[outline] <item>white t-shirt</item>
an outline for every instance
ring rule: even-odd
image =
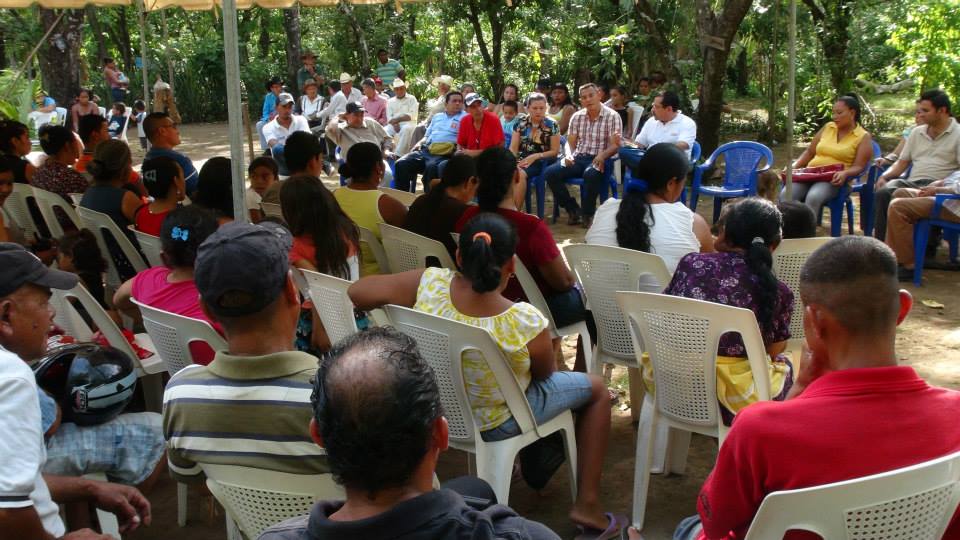
[[[137,132],[139,138],[146,138],[145,132],[143,124],[146,116],[146,112],[138,112],[135,117],[137,122]]]
[[[640,133],[636,136],[635,141],[638,145],[647,148],[662,142],[672,143],[683,142],[687,144],[686,154],[689,160],[691,156],[691,151],[696,138],[697,127],[695,121],[678,111],[676,117],[668,123],[662,123],[652,115],[642,127]]]
[[[293,133],[298,131],[302,131],[307,133],[311,133],[308,121],[302,115],[292,115],[291,123],[289,128],[280,125],[276,118],[264,126],[263,131],[264,138],[268,141],[276,140],[278,144],[284,144],[288,136]]]
[[[308,117],[312,115],[317,115],[321,111],[324,100],[322,96],[318,96],[311,102],[308,95],[301,96],[299,105],[300,107],[300,112],[304,117]]]
[[[663,203],[649,205],[650,210],[645,221],[652,224],[650,235],[650,252],[663,258],[671,275],[680,261],[686,254],[700,251],[700,243],[693,231],[693,212],[679,201],[675,203]],[[619,247],[616,234],[617,224],[617,215],[619,211],[621,199],[608,198],[597,210],[591,227],[586,234],[585,240],[588,244],[605,245]]]
[[[262,196],[255,191],[251,188],[247,188],[245,191],[245,205],[248,210],[260,210],[260,205]]]
[[[410,116],[410,122],[416,123],[418,119],[418,115],[419,103],[415,97],[407,93],[403,99],[395,97],[390,98],[387,103],[387,120],[405,114]]]
[[[46,456],[36,382],[33,373],[26,363],[16,355],[0,347],[0,433],[4,433],[0,440],[0,508],[25,508],[33,506],[41,520],[45,531],[55,537],[61,537],[65,532],[65,527],[59,515],[59,508],[52,500],[41,473]]]

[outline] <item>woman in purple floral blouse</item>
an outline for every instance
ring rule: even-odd
[[[772,252],[781,241],[782,216],[776,206],[764,199],[754,197],[740,201],[731,206],[722,219],[714,253],[691,253],[681,259],[665,294],[701,300],[749,309],[755,313],[766,350],[770,357],[771,396],[782,400],[792,385],[792,365],[786,358],[779,356],[786,348],[795,294],[772,273]],[[720,338],[718,350],[718,388],[727,387],[727,396],[719,395],[726,421],[733,417],[727,413],[734,413],[751,402],[752,382],[743,341],[737,333],[727,333]]]

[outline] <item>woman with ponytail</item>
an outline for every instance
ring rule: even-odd
[[[628,186],[624,199],[609,198],[598,208],[591,226],[586,235],[586,243],[622,247],[655,254],[663,258],[670,272],[674,271],[680,259],[688,253],[713,251],[713,240],[707,223],[701,216],[691,211],[679,200],[682,192],[689,163],[684,152],[671,143],[660,143],[650,147],[633,170],[634,178],[641,179]]]
[[[555,361],[546,318],[529,303],[509,301],[503,294],[514,268],[514,253],[517,246],[517,233],[508,221],[494,213],[481,213],[469,221],[462,230],[457,255],[461,273],[442,268],[415,269],[404,273],[363,278],[350,287],[349,294],[357,309],[368,310],[392,303],[486,329],[503,351],[526,396],[537,422],[542,423],[567,410],[575,411],[578,454],[578,495],[569,517],[577,525],[602,531],[613,526],[599,506],[600,476],[609,433],[610,407],[607,390],[601,377],[576,372],[555,371]],[[477,425],[484,441],[499,441],[518,435],[521,431],[510,413],[484,358],[475,351],[466,351],[463,358],[463,369],[468,395]]]
[[[795,296],[786,285],[774,276],[772,252],[781,242],[782,217],[777,207],[766,199],[751,197],[731,205],[721,221],[716,244],[717,253],[691,253],[680,261],[665,294],[690,298],[749,309],[755,313],[766,350],[771,359],[770,370],[771,394],[775,400],[783,400],[792,385],[793,369],[789,360],[779,356],[786,348],[786,341],[791,337],[789,329]],[[757,399],[753,391],[753,380],[742,339],[735,332],[721,335],[717,358],[718,394],[725,423],[730,424],[735,413]],[[649,369],[644,365],[644,378],[650,376]]]
[[[454,258],[457,247],[450,234],[454,232],[456,224],[467,209],[477,193],[478,183],[474,158],[463,154],[456,154],[447,161],[439,183],[426,194],[416,199],[410,207],[406,216],[403,228],[420,235],[439,241],[443,244]]]

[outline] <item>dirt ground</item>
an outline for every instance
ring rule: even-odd
[[[914,309],[902,326],[897,339],[897,349],[903,363],[914,366],[922,376],[932,384],[960,390],[960,273],[925,270],[923,287],[904,284],[915,298]],[[716,454],[716,440],[696,435],[692,439],[686,475],[652,476],[644,535],[649,540],[668,539],[680,518],[696,513],[696,497],[700,486],[712,467]],[[187,526],[181,530],[176,524],[176,492],[174,482],[167,477],[150,496],[153,505],[154,525],[131,534],[128,538],[142,540],[156,540],[176,537],[180,540],[220,539],[226,537],[222,513],[212,516],[208,500],[195,489],[190,492],[189,517]],[[631,509],[636,428],[632,422],[629,407],[614,406],[612,427],[603,480],[602,504],[607,511],[628,515]],[[534,492],[521,481],[513,482],[509,504],[520,514],[548,525],[563,538],[572,538],[578,533],[566,518],[571,499],[566,468],[561,468],[548,486],[541,492]],[[227,124],[196,124],[181,126],[182,150],[193,159],[199,169],[202,162],[213,156],[229,156]],[[468,473],[465,454],[451,450],[442,457],[438,475],[441,480]],[[550,226],[559,244],[583,242],[585,229],[558,224]],[[776,166],[781,166],[787,160],[787,148],[782,145],[774,148]],[[709,220],[712,206],[706,199],[697,209]],[[933,300],[945,306],[941,310],[921,305],[921,300]],[[132,137],[135,164],[140,162],[142,153]],[[942,260],[946,259],[945,245],[937,255]],[[622,378],[623,374],[618,368],[614,373],[614,380]],[[820,235],[829,235],[829,230],[821,227]],[[552,201],[547,201],[548,216],[552,208]],[[336,179],[325,179],[333,188]],[[572,350],[569,343],[565,347],[568,356]],[[802,149],[798,147],[792,154],[797,156]],[[829,215],[825,215],[824,224],[828,223]]]

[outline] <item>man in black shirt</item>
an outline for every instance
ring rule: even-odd
[[[390,328],[376,327],[352,336],[334,346],[320,366],[315,379],[312,399],[314,414],[310,432],[316,442],[327,449],[329,467],[346,492],[346,501],[318,501],[308,516],[291,519],[266,530],[259,540],[310,540],[359,538],[370,540],[508,539],[513,540],[559,540],[558,536],[543,525],[520,517],[508,507],[495,504],[495,495],[487,483],[475,478],[454,479],[446,489],[434,490],[432,484],[438,457],[448,446],[448,428],[433,372],[421,357],[414,341]]]

